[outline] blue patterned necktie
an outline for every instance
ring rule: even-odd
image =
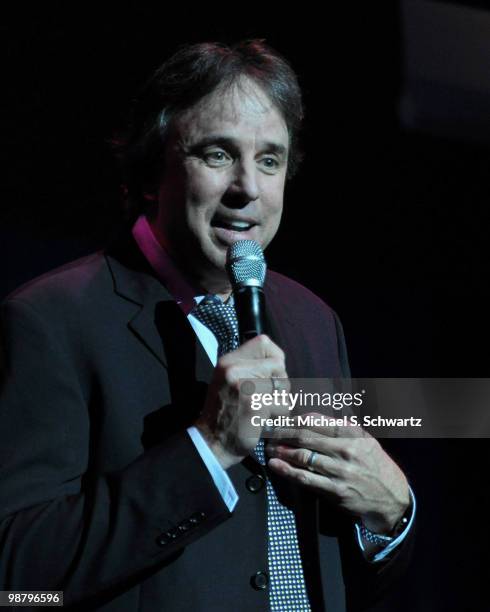
[[[225,303],[218,297],[214,295],[207,295],[201,301],[193,310],[192,313],[196,318],[213,332],[218,342],[218,357],[239,347],[239,335],[238,324],[234,307],[232,305]]]
[[[268,524],[268,562],[270,577],[270,588],[269,595],[271,612],[311,612],[305,585],[298,543],[294,513],[280,503],[271,482],[267,478]],[[237,317],[233,305],[223,303],[219,297],[208,294],[191,313],[213,332],[218,342],[218,357],[239,347],[239,334]],[[263,439],[260,439],[254,451],[255,458],[262,465],[266,464]]]

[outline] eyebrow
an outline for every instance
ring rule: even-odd
[[[238,150],[237,142],[234,138],[222,135],[208,135],[210,136],[205,136],[192,145],[184,147],[190,152],[197,151],[211,145],[217,145],[229,148],[234,151]],[[274,153],[285,158],[288,148],[282,144],[270,141],[266,141],[259,147],[262,152],[268,151],[266,152]]]

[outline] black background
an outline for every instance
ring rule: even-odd
[[[3,297],[17,285],[55,266],[100,247],[120,223],[119,178],[107,143],[113,129],[122,124],[132,96],[153,70],[181,44],[206,40],[234,41],[251,37],[263,38],[289,58],[298,73],[304,91],[307,115],[303,143],[307,157],[298,177],[288,186],[283,224],[268,252],[269,266],[293,277],[320,294],[342,317],[354,375],[393,377],[488,377],[488,294],[486,242],[488,220],[490,144],[401,128],[397,105],[404,82],[404,50],[398,3],[392,2],[381,7],[331,3],[321,11],[267,4],[205,6],[198,10],[186,5],[180,10],[137,4],[111,9],[85,5],[55,5],[34,9],[21,6],[4,16],[2,37],[7,46],[6,109],[1,118],[6,154],[0,252],[3,261],[0,292]],[[388,445],[411,479],[420,506],[415,565],[397,593],[380,610],[420,611],[485,610],[489,607],[483,597],[488,545],[488,508],[486,440],[393,441]]]

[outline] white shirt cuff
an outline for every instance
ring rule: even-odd
[[[219,462],[196,427],[192,426],[187,429],[189,435],[206,466],[212,478],[214,483],[221,495],[230,512],[233,511],[239,499],[235,489],[228,475]]]

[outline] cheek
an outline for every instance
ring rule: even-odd
[[[269,216],[280,216],[283,208],[284,188],[284,180],[279,179],[273,183],[268,183],[262,193],[262,197],[266,211]]]
[[[226,189],[227,183],[225,173],[220,173],[198,165],[198,166],[189,168],[187,180],[188,190],[188,199],[193,207],[199,207],[214,206],[219,200]]]

